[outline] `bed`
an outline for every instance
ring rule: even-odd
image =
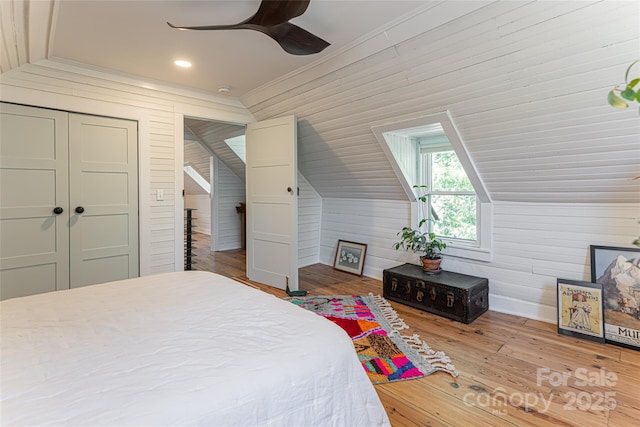
[[[377,395],[358,360],[351,341],[343,330],[323,318],[290,303],[217,274],[195,271],[162,274],[7,300],[0,303],[1,327],[1,425],[125,426],[184,425],[233,426],[367,426],[389,425],[389,421]]]

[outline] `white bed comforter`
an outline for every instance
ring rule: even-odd
[[[387,416],[373,387],[362,368],[348,336],[333,323],[287,302],[213,273],[191,271],[158,275],[8,300],[1,303],[1,423],[7,426],[57,425],[62,426],[167,426],[190,425],[223,426],[367,426],[390,425]]]

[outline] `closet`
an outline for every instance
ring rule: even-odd
[[[133,121],[2,103],[0,103],[0,299],[65,289],[139,276],[138,231],[138,148],[137,123]]]

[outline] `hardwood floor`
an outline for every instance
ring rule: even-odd
[[[469,325],[463,324],[392,302],[393,307],[411,328],[406,334],[416,333],[435,350],[446,352],[460,374],[455,378],[445,372],[437,372],[424,378],[375,386],[394,427],[409,426],[640,426],[640,352],[608,344],[600,344],[557,334],[555,325],[516,316],[489,311]],[[381,281],[337,271],[329,266],[318,264],[299,269],[300,288],[314,295],[383,293]],[[241,250],[210,253],[208,236],[200,234],[196,238],[196,269],[212,271],[230,277],[245,278],[245,252]],[[261,290],[285,298],[284,291],[256,283]]]

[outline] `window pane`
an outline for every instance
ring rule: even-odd
[[[452,238],[477,241],[476,212],[477,196],[465,195],[432,195],[430,198],[431,202],[431,206],[439,220],[435,221],[431,221],[432,231],[437,235]]]
[[[432,153],[432,191],[475,191],[457,156],[454,151]]]

